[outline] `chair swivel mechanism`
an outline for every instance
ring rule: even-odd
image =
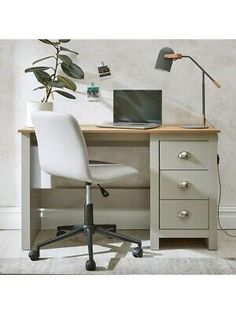
[[[100,234],[106,236],[137,244],[132,252],[134,257],[142,257],[143,254],[141,241],[118,233],[116,231],[116,225],[106,224],[102,225],[94,224],[93,214],[92,191],[92,184],[98,184],[103,196],[108,196],[107,191],[99,184],[110,182],[125,176],[137,173],[135,168],[121,164],[116,164],[104,162],[89,162],[88,154],[86,144],[80,127],[77,121],[72,115],[46,111],[44,112],[37,112],[32,114],[32,119],[37,139],[39,152],[39,161],[42,170],[51,175],[58,176],[84,182],[85,188],[84,222],[80,225],[66,226],[58,226],[56,237],[37,244],[29,253],[29,258],[33,261],[38,260],[40,256],[40,248],[44,246],[64,240],[82,234],[87,238],[87,242],[89,258],[86,263],[86,270],[91,271],[96,269],[96,264],[93,258],[93,235],[95,232]]]

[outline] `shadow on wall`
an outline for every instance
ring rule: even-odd
[[[122,83],[115,78],[120,76],[116,72],[116,71],[111,68],[112,73],[112,77],[108,78],[100,78],[98,73],[93,72],[85,72],[85,76],[84,80],[78,81],[78,88],[77,92],[78,96],[78,100],[84,105],[89,104],[89,102],[87,99],[87,87],[93,83],[100,88],[100,96],[99,101],[94,104],[98,107],[94,110],[101,110],[104,108],[108,110],[111,117],[113,114],[113,89],[138,89],[137,85],[133,86],[126,81]],[[201,107],[195,108],[190,106],[171,98],[163,98],[163,123],[171,123],[175,124],[177,123],[184,124],[201,123]],[[160,83],[160,87],[155,87],[155,89],[163,89]],[[148,88],[146,87],[141,86],[138,88]],[[149,87],[151,89],[153,88]]]
[[[180,102],[175,99],[167,98],[163,98],[162,103],[162,123],[165,124],[199,124],[202,122],[201,119],[201,107],[195,109],[188,105],[186,105]],[[199,113],[196,113],[198,109]]]
[[[77,98],[75,101],[65,102],[61,99],[57,98],[54,107],[55,111],[62,112],[67,112],[75,116],[79,120],[81,124],[90,124],[97,123],[112,122],[113,112],[113,89],[123,89],[132,88],[136,89],[135,87],[131,87],[124,83],[121,83],[114,78],[118,77],[114,74],[111,78],[100,78],[97,72],[87,72],[85,69],[85,78],[82,80],[78,80],[77,83],[78,88],[76,92]],[[87,97],[87,87],[92,85],[90,84],[94,82],[94,85],[99,87],[99,100],[95,102],[90,102]]]
[[[123,89],[127,88],[127,84],[124,84],[116,80],[114,74],[112,77],[102,78],[99,77],[98,73],[94,73],[88,72],[85,71],[85,76],[84,80],[80,80],[78,83],[78,89],[77,93],[82,96],[87,98],[87,94],[86,92],[87,86],[91,85],[91,83],[94,83],[94,85],[99,87],[100,89],[100,93],[99,104],[102,105],[108,109],[112,112],[113,110],[113,90],[116,89]]]

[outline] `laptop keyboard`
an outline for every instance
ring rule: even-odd
[[[100,125],[97,125],[97,127],[112,128],[136,128],[143,129],[156,128],[160,126],[160,124],[154,123],[125,123],[121,122],[119,123],[108,123]]]

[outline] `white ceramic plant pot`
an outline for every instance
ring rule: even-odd
[[[33,127],[32,121],[31,119],[31,115],[33,112],[40,111],[53,111],[53,102],[48,102],[32,101],[28,101],[27,104],[27,117],[26,126],[29,127]]]

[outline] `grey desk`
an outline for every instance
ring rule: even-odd
[[[164,125],[159,128],[146,130],[98,128],[94,126],[81,126],[88,145],[118,145],[142,145],[150,147],[150,227],[151,249],[158,249],[160,238],[203,238],[207,240],[208,248],[213,250],[217,249],[217,145],[219,129],[211,127],[204,129],[183,129],[175,125]],[[41,179],[42,173],[38,163],[37,154],[31,147],[37,147],[37,143],[34,130],[30,128],[23,128],[19,130],[21,135],[22,185],[22,196],[21,200],[22,212],[22,249],[28,250],[41,229],[41,218],[39,209],[49,204],[42,204],[42,196],[46,189],[42,187]],[[53,193],[49,183],[46,193]]]

